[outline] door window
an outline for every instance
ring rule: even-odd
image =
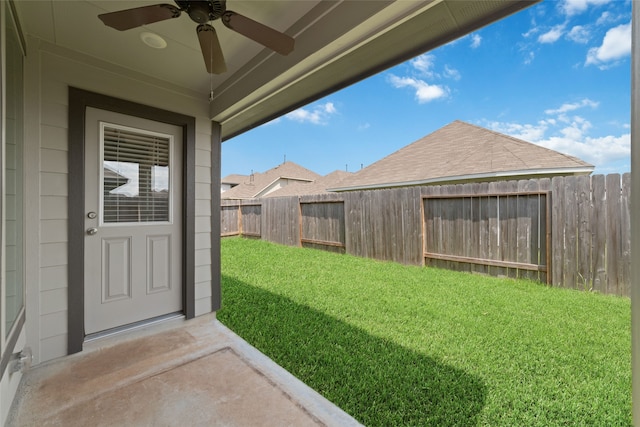
[[[102,185],[101,198],[102,215],[100,220],[103,225],[115,224],[164,223],[171,223],[171,164],[172,136],[101,122],[102,167],[101,176]]]

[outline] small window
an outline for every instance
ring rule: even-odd
[[[102,151],[102,224],[143,223],[164,223],[171,222],[171,158],[172,136],[144,131],[116,125],[101,123]]]

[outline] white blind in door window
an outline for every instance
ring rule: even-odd
[[[166,222],[170,221],[170,163],[171,137],[103,124],[102,128],[103,150],[103,192],[103,223],[114,223]]]

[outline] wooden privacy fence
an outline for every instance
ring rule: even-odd
[[[316,248],[412,265],[424,265],[503,276],[529,278],[557,286],[624,295],[629,295],[630,243],[630,174],[605,176],[561,177],[545,179],[372,190],[299,197],[242,200],[222,200],[221,221],[222,236],[240,235],[263,239],[282,244]]]
[[[468,270],[498,275],[524,277],[549,283],[548,267],[550,263],[549,238],[547,232],[550,228],[550,212],[547,208],[549,196],[549,192],[522,192],[513,194],[505,193],[478,195],[441,195],[423,196],[424,204],[424,216],[425,264],[448,268],[452,268],[451,262],[457,263],[458,270],[464,264]]]

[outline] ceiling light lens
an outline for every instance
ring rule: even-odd
[[[163,49],[167,47],[167,42],[160,36],[156,34],[148,32],[144,32],[140,34],[141,40],[150,47],[157,49]]]

